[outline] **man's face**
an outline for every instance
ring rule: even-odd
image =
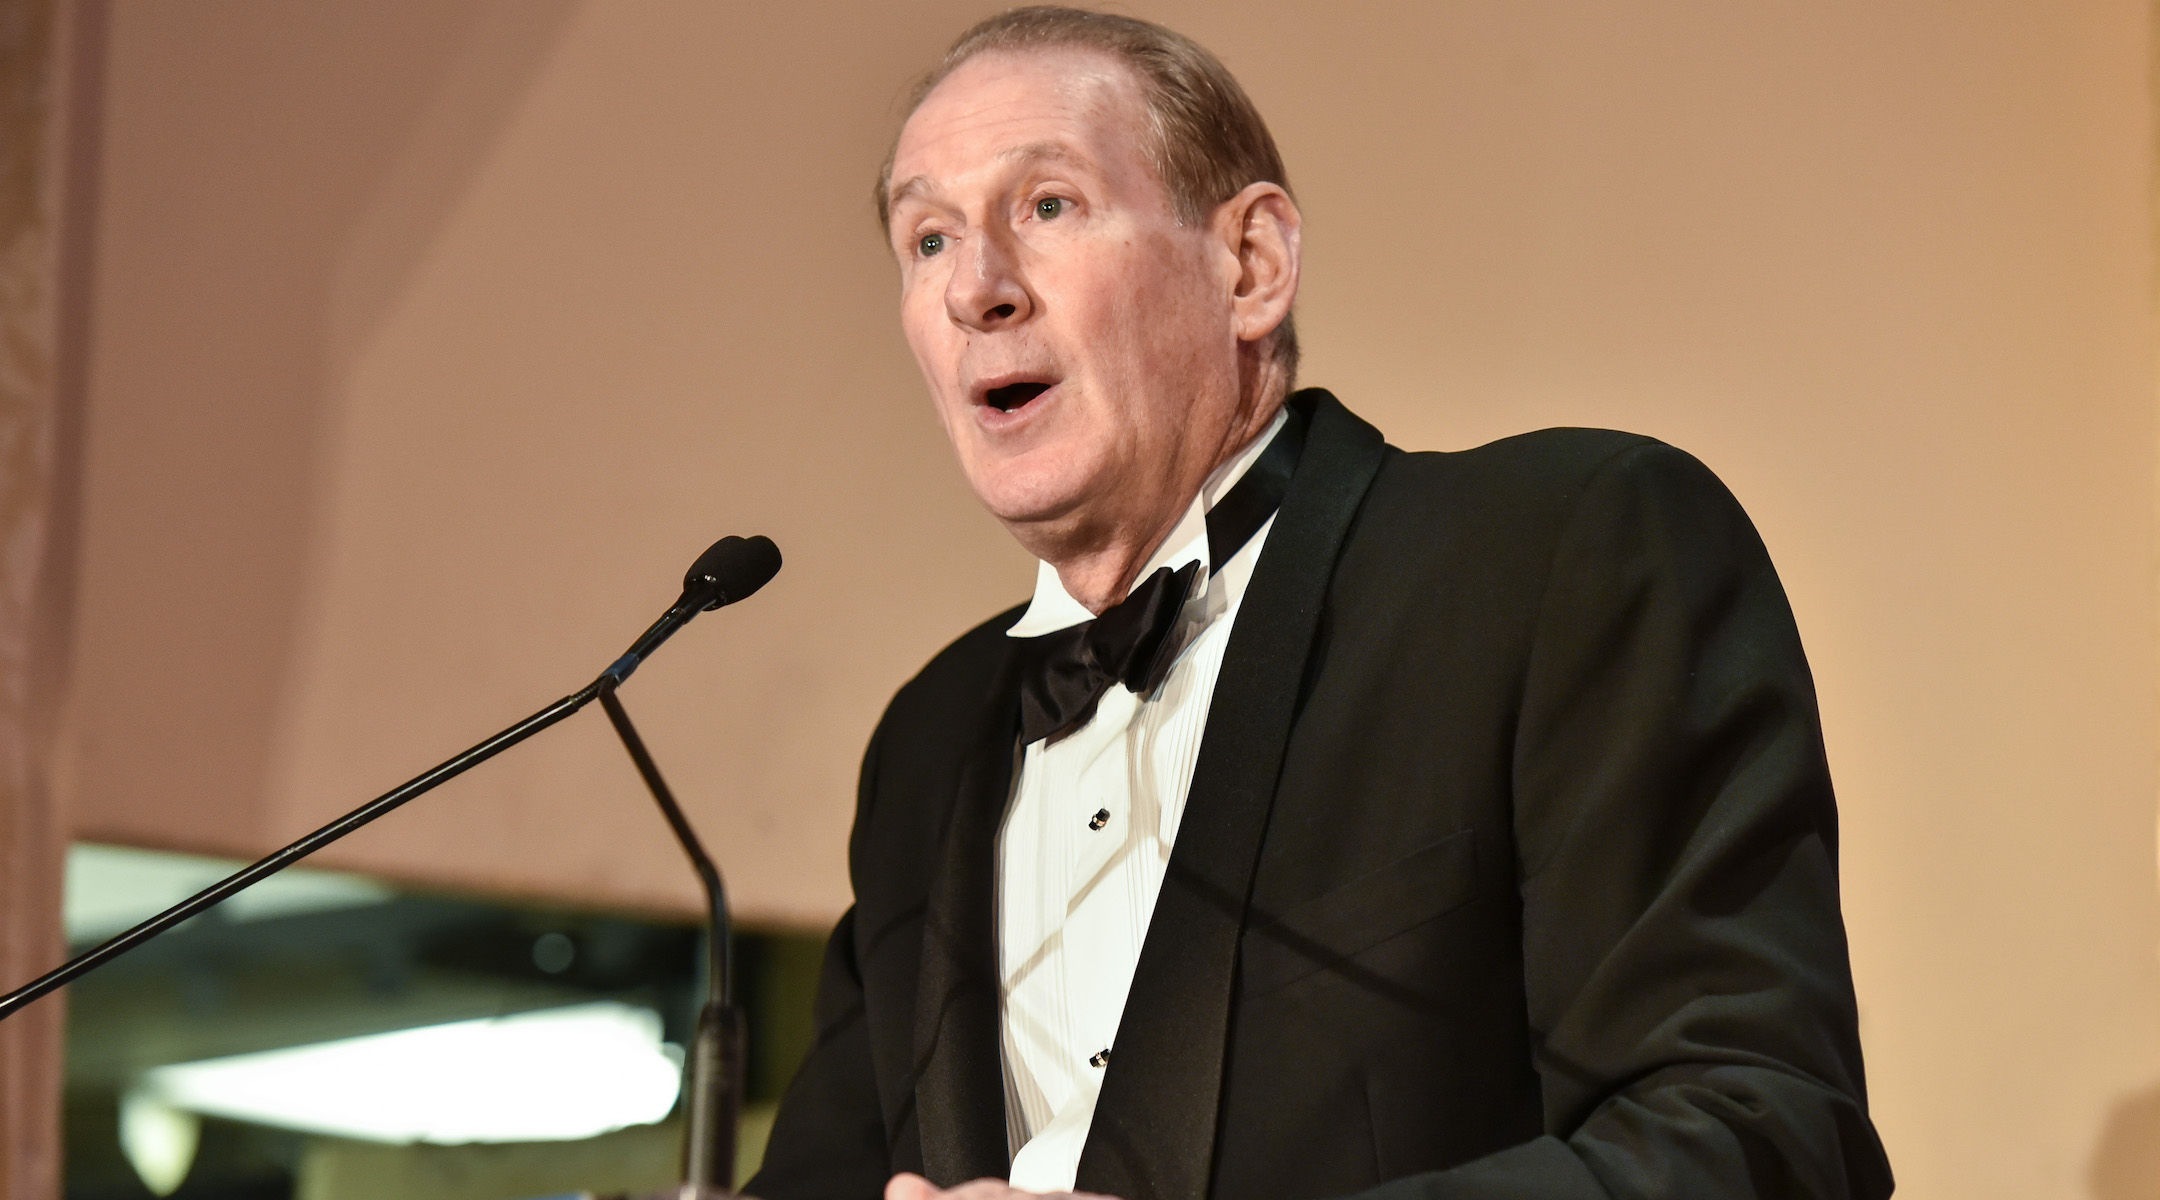
[[[1205,222],[1180,226],[1168,194],[1144,155],[1146,115],[1138,83],[1123,65],[1094,51],[1054,50],[978,55],[942,81],[908,120],[897,145],[892,172],[891,239],[902,269],[902,323],[965,473],[981,501],[1037,554],[1174,518],[1238,429],[1238,345],[1231,309],[1239,262]]]

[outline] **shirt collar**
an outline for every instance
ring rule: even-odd
[[[1244,448],[1210,474],[1180,520],[1135,578],[1134,587],[1163,567],[1177,568],[1197,559],[1203,566],[1194,593],[1196,599],[1208,596],[1211,588],[1231,583],[1240,589],[1250,570],[1238,571],[1232,579],[1210,579],[1210,562],[1205,516],[1208,510],[1241,479],[1287,422],[1287,409],[1279,409],[1270,424]],[[1039,559],[1035,591],[1029,607],[1006,634],[1011,637],[1035,637],[1092,620],[1095,615],[1066,591],[1054,566]],[[1253,549],[1259,540],[1257,536],[1246,548]],[[1243,550],[1232,561],[1246,557]]]

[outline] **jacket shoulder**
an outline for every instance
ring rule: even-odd
[[[1625,554],[1626,546],[1670,531],[1691,559],[1725,559],[1736,550],[1754,558],[1752,527],[1729,491],[1695,457],[1653,438],[1610,430],[1569,428],[1535,431],[1460,451],[1410,453],[1390,448],[1366,497],[1335,574],[1335,601],[1354,608],[1359,601],[1418,604],[1471,589],[1487,604],[1526,611],[1536,605],[1556,564],[1571,556]]]
[[[1004,635],[1027,607],[1023,603],[1006,610],[974,627],[944,647],[898,690],[888,709],[888,719],[896,710],[949,703],[956,700],[979,699],[996,672],[1012,641]]]
[[[1533,490],[1568,489],[1589,479],[1616,461],[1661,452],[1685,458],[1689,457],[1663,442],[1641,434],[1598,428],[1560,427],[1521,433],[1464,450],[1411,452],[1401,455],[1400,466],[1421,473],[1446,472],[1513,482],[1514,486]]]
[[[872,739],[873,750],[880,745],[894,748],[909,760],[924,752],[958,753],[965,730],[986,697],[1012,644],[1005,634],[1027,606],[1016,605],[979,624],[944,647],[898,689],[884,711]]]
[[[1553,428],[1516,435],[1461,451],[1389,453],[1374,490],[1383,507],[1405,505],[1415,509],[1439,505],[1455,520],[1486,518],[1511,522],[1567,519],[1587,494],[1661,493],[1684,505],[1738,508],[1729,491],[1705,465],[1683,450],[1645,435],[1595,428]]]

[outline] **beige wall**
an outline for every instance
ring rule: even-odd
[[[112,31],[70,795],[82,835],[240,854],[266,849],[589,678],[668,600],[681,565],[720,532],[770,532],[789,565],[767,592],[686,632],[634,681],[627,698],[753,916],[823,923],[846,901],[841,856],[858,747],[892,687],[949,635],[1025,593],[1028,563],[965,496],[891,322],[892,284],[864,199],[905,79],[985,4],[400,3],[179,5],[122,0]],[[2160,932],[2155,920],[2154,433],[2147,9],[2137,2],[1849,5],[1561,2],[1300,5],[1136,4],[1221,51],[1274,120],[1308,214],[1307,371],[1410,448],[1448,448],[1557,422],[1651,431],[1704,457],[1750,506],[1780,563],[1817,667],[1845,820],[1845,889],[1876,1110],[1909,1197],[2149,1196],[2160,1125]],[[596,715],[561,729],[339,848],[337,863],[442,885],[681,910],[692,884]]]
[[[87,275],[104,6],[96,1],[70,6],[51,0],[21,0],[0,7],[0,991],[48,971],[64,954],[60,899],[68,829],[52,779],[72,620],[86,346],[83,278]],[[13,1015],[0,1029],[0,1200],[43,1200],[60,1185],[64,1004],[53,997]]]

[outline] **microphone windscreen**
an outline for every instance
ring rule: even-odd
[[[770,539],[761,535],[748,538],[729,536],[718,540],[692,564],[684,579],[684,594],[706,597],[707,602],[701,606],[710,609],[742,600],[761,588],[777,574],[782,564],[780,552]]]

